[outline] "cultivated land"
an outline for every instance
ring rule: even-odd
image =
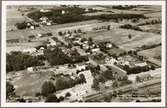
[[[114,43],[121,48],[128,51],[128,50],[138,48],[136,47],[141,47],[143,45],[150,45],[158,43],[162,42],[161,41],[161,36],[158,34],[150,33],[146,32],[142,32],[133,30],[129,30],[116,28],[117,29],[111,29],[111,31],[94,32],[91,32],[84,35],[83,37],[88,37],[86,38],[92,37],[95,41],[100,42],[106,41],[110,41]],[[128,37],[129,34],[133,35],[132,36],[132,37],[130,40]]]
[[[7,60],[7,68],[14,71],[7,71],[7,81],[12,83],[12,84],[15,89],[16,96],[9,96],[6,101],[22,102],[25,98],[25,102],[42,102],[46,101],[63,102],[114,102],[161,101],[161,49],[161,45],[157,46],[157,44],[161,44],[161,6],[137,6],[131,9],[113,9],[113,6],[87,5],[83,5],[78,7],[80,7],[86,10],[90,8],[96,10],[96,12],[85,12],[83,15],[91,17],[93,16],[115,14],[144,14],[145,19],[141,18],[137,19],[138,18],[120,19],[120,18],[108,20],[94,20],[80,21],[71,23],[59,24],[54,24],[48,25],[42,22],[38,22],[32,21],[34,19],[29,19],[27,15],[22,16],[20,12],[26,13],[30,13],[36,10],[42,9],[47,11],[50,9],[62,9],[60,17],[67,13],[63,11],[64,6],[14,6],[7,9],[7,27],[6,38],[8,41],[6,51],[9,54]],[[38,23],[40,27],[36,27],[33,29],[27,28],[22,30],[16,29],[14,25],[24,21],[30,21]],[[65,87],[63,89],[59,89],[55,91],[52,91],[45,96],[42,92],[43,88],[42,87],[46,81],[49,81],[57,88]],[[132,28],[124,29],[119,26],[129,24],[138,27],[142,30],[136,30]],[[38,37],[39,34],[45,34],[51,32],[51,36]],[[21,40],[28,39],[26,42],[16,42],[15,39]],[[52,95],[56,95],[57,99],[49,100]],[[40,65],[36,60],[40,60],[44,63],[43,66]],[[49,91],[52,88],[49,85],[44,89]],[[24,56],[18,54],[17,50],[23,52]],[[82,56],[88,58],[77,62],[73,62],[82,59]],[[10,57],[11,51],[17,51],[13,53],[14,57]],[[55,85],[59,80],[63,81],[59,85]],[[160,22],[153,23],[149,23],[156,20]],[[32,47],[37,50],[31,52]],[[35,39],[30,39],[29,36],[35,37]],[[27,59],[29,54],[33,60],[31,58]],[[27,60],[29,64],[27,66],[26,62]],[[22,11],[18,11],[18,7]],[[31,51],[24,52],[29,49]],[[74,10],[74,15],[77,15]],[[9,41],[14,39],[14,42]],[[13,58],[20,58],[16,60]],[[79,33],[78,30],[82,30]],[[140,79],[137,79],[138,75]],[[23,100],[17,100],[22,98]]]

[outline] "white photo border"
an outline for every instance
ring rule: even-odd
[[[2,29],[1,34],[1,107],[98,107],[96,106],[101,107],[165,107],[166,103],[166,99],[165,86],[166,82],[165,78],[166,74],[165,72],[166,68],[166,58],[165,54],[166,50],[165,41],[166,39],[165,32],[166,18],[165,20],[166,12],[165,14],[166,5],[165,0],[160,0],[162,1],[2,1],[2,10],[1,25]],[[60,5],[58,4],[65,5],[125,5],[161,5],[162,7],[162,34],[161,38],[162,42],[162,59],[161,64],[162,62],[161,73],[161,102],[157,102],[155,103],[151,102],[147,102],[141,103],[143,102],[138,103],[132,102],[121,102],[121,104],[118,102],[104,103],[106,102],[100,103],[75,103],[46,103],[42,102],[36,103],[7,103],[6,100],[6,6],[9,5]]]

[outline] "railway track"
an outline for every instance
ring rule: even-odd
[[[127,93],[133,90],[137,89],[141,89],[146,88],[151,86],[160,85],[161,84],[161,80],[159,79],[154,79],[156,80],[151,81],[153,80],[142,83],[140,83],[135,85],[133,84],[121,87],[114,89],[110,90],[112,89],[106,90],[104,90],[94,94],[89,95],[83,98],[83,101],[91,101],[101,99],[110,94],[114,93],[114,91],[121,91],[123,93]]]

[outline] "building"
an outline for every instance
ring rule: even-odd
[[[112,44],[111,43],[107,43],[106,46],[106,48],[112,48]]]
[[[101,50],[99,48],[95,48],[90,51],[94,52],[99,52]]]
[[[63,14],[67,13],[63,10],[60,12]]]
[[[44,12],[50,12],[50,10],[46,9],[40,9],[40,12],[46,13]]]
[[[142,67],[147,66],[147,63],[145,62],[141,62],[143,63],[138,63],[134,65],[137,66]]]
[[[39,70],[35,67],[29,67],[28,66],[27,71],[31,72]]]

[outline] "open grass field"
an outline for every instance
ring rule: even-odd
[[[23,15],[22,17],[22,13],[18,11],[18,8],[16,7],[11,8],[7,9],[6,16],[7,17],[6,20],[7,24],[6,22],[7,30],[7,31],[12,29],[15,30],[17,29],[15,26],[16,23],[21,23],[19,22],[27,21],[27,20]]]
[[[105,41],[110,41],[114,43],[121,48],[125,50],[135,49],[137,47],[141,47],[143,45],[150,45],[158,43],[162,42],[161,41],[161,36],[157,34],[145,32],[142,32],[133,30],[129,30],[125,29],[115,28],[116,29],[112,29],[109,31],[92,32],[87,33],[82,37],[88,37],[86,38],[92,37],[94,41],[98,42]],[[132,37],[130,40],[128,37],[129,34],[133,35],[132,36]]]
[[[159,66],[161,66],[161,53],[162,55],[161,48],[163,47],[159,46],[151,49],[145,50],[141,50],[143,51],[138,52],[138,54],[144,56],[148,58],[148,62],[149,61]]]
[[[149,58],[154,58],[158,56],[161,56],[161,46],[156,47],[151,49],[145,50],[143,50],[137,53],[140,55],[141,55],[145,56]]]
[[[146,30],[152,32],[150,31],[155,32],[157,32],[155,31],[160,32],[161,32],[161,24],[156,24],[152,25],[147,25],[141,26],[139,27],[143,30]]]
[[[33,96],[36,94],[34,93],[40,92],[42,84],[44,84],[42,83],[48,79],[48,76],[49,72],[39,72],[29,73],[28,71],[24,70],[25,71],[20,71],[16,73],[18,75],[16,76],[11,80],[13,80],[12,82],[14,86],[16,89],[16,94],[22,96]],[[10,72],[9,74],[6,76],[9,76]]]

